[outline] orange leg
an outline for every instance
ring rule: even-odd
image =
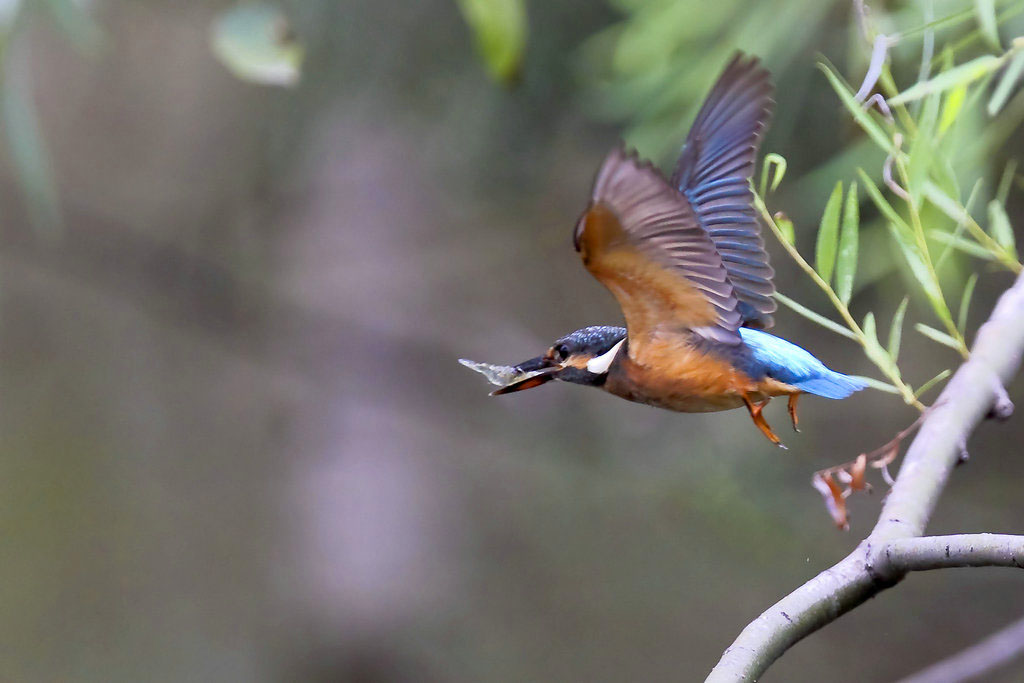
[[[765,400],[761,403],[753,403],[747,395],[743,394],[742,398],[751,415],[753,422],[770,441],[781,448],[785,449],[787,448],[773,431],[766,421],[762,414],[762,410],[768,403],[770,399]]]
[[[799,432],[798,423],[799,421],[797,413],[797,403],[800,393],[794,393],[789,395],[788,400],[788,410],[794,431]]]

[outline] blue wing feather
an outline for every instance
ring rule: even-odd
[[[843,399],[867,386],[863,381],[831,370],[811,354],[799,346],[763,331],[749,328],[740,328],[739,332],[744,343],[751,353],[743,370],[755,378],[767,376],[795,387],[802,391],[832,399]]]

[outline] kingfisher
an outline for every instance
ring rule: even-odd
[[[867,386],[862,380],[835,372],[803,348],[765,331],[774,325],[774,274],[761,236],[750,183],[759,147],[774,106],[772,78],[757,58],[737,53],[725,68],[695,118],[670,178],[620,144],[607,155],[595,178],[590,200],[573,231],[573,244],[587,270],[614,295],[622,311],[626,326],[586,326],[556,340],[543,354],[513,366],[494,366],[463,361],[502,385],[493,395],[514,393],[556,380],[600,388],[624,399],[678,412],[709,412],[745,407],[756,426],[775,445],[786,448],[764,418],[763,410],[772,398],[786,396],[793,429],[798,431],[797,400],[804,393],[840,400]]]

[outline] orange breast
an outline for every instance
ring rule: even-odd
[[[610,371],[605,387],[607,391],[626,399],[680,412],[708,412],[732,409],[743,405],[742,395],[747,393],[755,402],[774,395],[791,393],[785,385],[771,380],[756,381],[721,357],[697,348],[682,336],[655,338],[642,345],[643,353],[641,357],[624,356]]]

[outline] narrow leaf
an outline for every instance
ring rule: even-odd
[[[975,9],[981,31],[987,42],[994,48],[998,50],[1002,49],[1000,43],[998,33],[998,25],[995,8],[995,0],[975,0]]]
[[[956,200],[950,197],[938,187],[935,183],[929,181],[924,184],[924,194],[933,205],[956,222],[965,224],[972,219],[965,208]]]
[[[856,336],[852,331],[829,319],[807,308],[786,296],[778,292],[774,294],[776,299],[788,307],[795,312],[812,321],[840,335],[856,340]]]
[[[830,282],[835,265],[836,258],[840,213],[842,202],[842,183],[838,181],[828,200],[823,213],[818,232],[815,253],[815,266],[818,273],[825,282]]]
[[[899,214],[885,198],[877,186],[862,168],[857,168],[858,174],[864,184],[865,188],[873,202],[882,214],[898,229],[903,232],[908,240],[912,241],[913,238],[911,229]]]
[[[527,34],[527,18],[524,0],[456,0],[466,22],[473,31],[478,51],[492,77],[496,80],[507,84],[515,82],[519,75],[525,50]]]
[[[991,200],[988,206],[989,226],[990,234],[995,241],[1016,259],[1015,238],[1014,233],[1004,206],[997,200]]]
[[[898,372],[896,366],[888,352],[881,346],[877,338],[877,333],[875,319],[873,313],[869,312],[865,317],[863,323],[863,328],[865,340],[864,347],[865,352],[869,359],[884,371],[890,374],[894,374]]]
[[[897,362],[900,352],[901,341],[903,325],[905,315],[909,301],[909,297],[904,297],[894,314],[890,327],[888,345],[888,352],[894,363]]]
[[[932,230],[928,232],[928,236],[940,243],[946,244],[975,257],[987,260],[995,260],[996,256],[990,251],[972,240],[942,231],[936,230]]]
[[[1018,52],[1010,62],[1004,71],[987,105],[987,111],[990,116],[995,116],[1003,107],[1024,70],[1024,52]]]
[[[836,292],[843,304],[847,304],[851,297],[857,267],[859,243],[859,201],[856,182],[852,182],[846,197],[843,213],[836,266]]]
[[[977,283],[978,277],[978,273],[972,273],[966,282],[958,313],[958,321],[957,328],[962,335],[964,332],[967,320],[970,303]]]
[[[930,79],[917,83],[888,101],[890,105],[897,105],[916,100],[936,92],[942,92],[960,85],[966,85],[997,69],[1003,60],[993,55],[983,55],[946,71],[940,73]]]
[[[915,328],[918,332],[936,342],[959,351],[960,347],[957,341],[952,337],[944,332],[938,330],[922,323],[916,323]]]
[[[881,126],[863,106],[855,99],[854,95],[829,65],[819,62],[817,67],[824,73],[843,104],[860,127],[884,150],[888,153],[894,152],[891,136],[887,134]]]
[[[966,99],[967,89],[967,85],[959,85],[950,90],[945,99],[939,123],[939,134],[945,133],[948,129],[956,120]]]
[[[937,384],[944,380],[951,375],[951,370],[947,368],[923,384],[914,394],[915,398],[918,398]]]
[[[851,376],[863,382],[872,388],[885,392],[898,395],[900,392],[897,387],[889,383],[877,380],[876,379],[864,376]]]
[[[786,242],[791,245],[795,245],[795,231],[793,221],[788,218],[783,212],[777,212],[773,217],[778,228]]]

